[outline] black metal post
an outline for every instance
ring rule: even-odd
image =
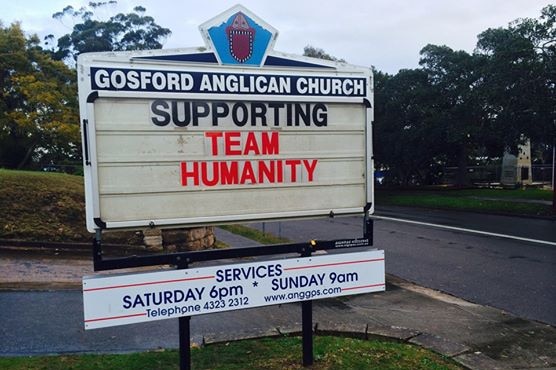
[[[302,342],[303,362],[303,366],[307,367],[312,365],[314,360],[313,351],[313,344],[312,321],[312,299],[307,301],[302,301]],[[302,257],[310,257],[312,252],[312,247],[316,246],[316,242],[312,241],[311,242],[308,247],[303,249],[301,253]]]
[[[190,316],[179,317],[179,354],[180,370],[191,370],[191,357],[190,334]]]
[[[364,237],[368,239],[369,239],[369,245],[371,246],[373,245],[374,231],[374,220],[370,218],[367,216],[365,216],[364,233]]]
[[[95,267],[95,272],[96,270],[96,266],[101,263],[102,259],[102,231],[98,228],[95,232],[95,236],[93,240],[93,263]]]
[[[191,370],[191,356],[190,333],[190,321],[191,317],[187,316],[179,317],[179,356],[180,370]],[[176,269],[188,269],[188,262],[180,259]]]
[[[303,366],[306,367],[313,365],[313,344],[312,321],[312,300],[307,301],[302,301],[302,339],[303,361]]]

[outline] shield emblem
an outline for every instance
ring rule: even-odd
[[[248,23],[245,16],[240,12],[235,15],[231,25],[226,28],[226,32],[229,44],[230,52],[234,59],[241,63],[243,63],[251,57],[253,50],[253,44],[255,31]]]

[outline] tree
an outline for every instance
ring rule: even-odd
[[[476,92],[482,83],[482,76],[480,72],[481,59],[462,51],[455,51],[446,46],[427,45],[421,51],[420,64],[423,70],[427,74],[431,90],[435,97],[433,104],[436,118],[435,130],[441,131],[437,135],[441,140],[434,143],[438,146],[442,146],[443,151],[447,157],[447,160],[458,167],[457,184],[464,187],[467,183],[467,165],[469,156],[474,154],[484,142],[485,134],[489,132],[485,127],[479,98]]]
[[[373,124],[374,150],[377,168],[383,168],[389,171],[387,178],[389,183],[405,186],[428,183],[433,183],[437,181],[439,161],[443,148],[437,144],[442,142],[439,137],[440,132],[437,128],[437,116],[434,110],[436,97],[430,86],[427,73],[419,69],[403,70],[393,76],[375,71],[374,75],[375,87],[375,120]]]
[[[457,181],[461,185],[466,184],[466,165],[470,159],[479,156],[500,157],[506,149],[517,149],[517,145],[525,137],[544,147],[553,145],[556,140],[556,28],[556,6],[551,5],[543,9],[539,19],[517,19],[506,28],[490,29],[480,34],[475,52],[471,54],[461,51],[455,51],[446,46],[428,45],[421,50],[420,70],[404,70],[393,76],[375,73],[375,148],[377,161],[390,168],[391,176],[404,185],[409,179],[420,178],[420,173],[439,164],[455,165],[459,168]],[[435,171],[428,171],[430,177]]]
[[[79,159],[79,124],[75,83],[75,71],[69,69],[64,63],[52,59],[39,45],[40,41],[37,36],[26,37],[17,23],[7,28],[0,27],[0,165],[12,168],[23,168],[29,166],[32,159],[39,161],[46,156],[60,156]]]
[[[482,92],[489,119],[503,138],[505,146],[509,149],[515,148],[517,143],[525,136],[536,142],[552,144],[556,139],[556,6],[550,5],[543,9],[539,19],[519,19],[511,23],[508,28],[488,29],[478,36],[476,54],[482,56],[486,62],[483,69],[484,82]]]
[[[75,24],[71,33],[63,36],[58,40],[58,48],[47,51],[41,48],[39,40],[36,36],[26,37],[18,24],[0,29],[0,165],[12,168],[28,168],[33,162],[76,160],[80,158],[80,144],[76,78],[75,70],[68,68],[61,60],[73,64],[77,55],[82,52],[94,51],[131,50],[162,47],[161,41],[171,32],[167,29],[158,26],[151,17],[145,16],[145,8],[136,7],[132,13],[112,16],[107,22],[94,19],[95,12],[116,2],[91,2],[88,7],[75,10],[69,6],[53,16],[58,19],[69,18],[80,21]],[[50,43],[55,37],[51,35],[47,39]]]
[[[507,149],[515,151],[516,143],[527,137],[538,145],[554,146],[556,142],[556,6],[550,5],[542,9],[540,19],[525,18],[514,21],[507,28],[489,29],[480,34],[477,46],[477,53],[483,55],[488,62],[484,73],[485,81],[483,93],[491,122],[504,136]],[[553,188],[553,209],[556,213],[556,192]]]
[[[308,45],[304,47],[304,51],[303,55],[309,57],[332,61],[341,62],[345,63],[346,61],[344,59],[340,59],[333,56],[325,52],[323,49],[311,46],[312,45]]]
[[[135,7],[131,13],[126,14],[120,13],[105,20],[95,19],[95,12],[117,3],[113,0],[106,2],[90,2],[88,6],[76,10],[71,6],[67,6],[61,11],[53,14],[53,18],[61,21],[68,18],[74,21],[73,31],[59,38],[57,42],[57,48],[52,52],[56,59],[72,62],[76,60],[78,54],[86,52],[115,51],[158,49],[162,48],[163,42],[171,33],[170,29],[159,26],[152,17],[145,15],[146,9],[140,6]],[[48,35],[47,41],[52,42],[54,35]]]

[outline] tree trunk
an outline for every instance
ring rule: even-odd
[[[556,170],[555,166],[556,160],[556,143],[553,142],[552,161],[552,186],[553,196],[552,211],[556,216],[556,182],[555,178]]]
[[[465,145],[463,145],[459,148],[458,159],[458,169],[457,173],[456,182],[457,187],[463,188],[468,185],[467,162],[467,153]]]
[[[19,163],[17,166],[18,171],[19,170],[23,169],[29,160],[34,150],[35,145],[31,145],[26,152],[25,156],[24,157]]]
[[[553,186],[552,189],[552,214],[553,212],[556,216],[556,189],[555,191]]]

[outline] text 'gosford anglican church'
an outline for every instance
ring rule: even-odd
[[[165,92],[211,94],[232,94],[302,96],[363,97],[367,95],[365,78],[359,77],[288,75],[251,74],[204,72],[161,71],[137,69],[115,68],[93,68],[91,70],[91,85],[93,90],[152,92]]]

